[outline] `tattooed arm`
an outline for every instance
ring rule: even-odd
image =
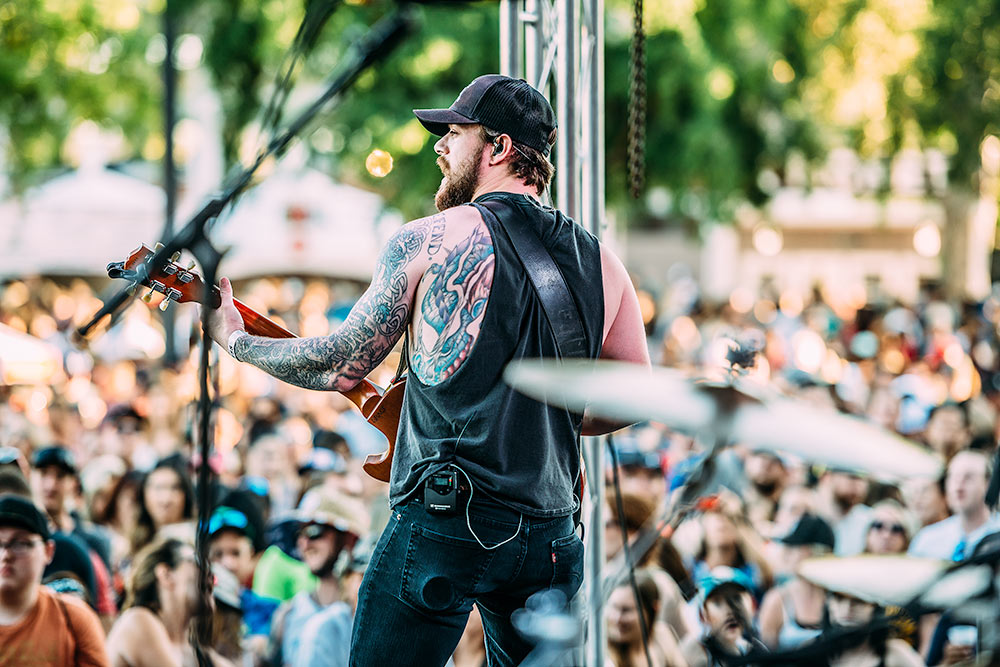
[[[243,336],[235,343],[234,352],[237,359],[254,365],[280,380],[309,389],[342,391],[352,388],[383,360],[403,333],[407,325],[414,292],[426,265],[424,249],[436,216],[406,225],[392,237],[378,259],[372,283],[352,309],[345,321],[334,333],[324,337],[277,339],[254,336]],[[242,320],[231,303],[232,291],[228,281],[224,279],[221,285],[223,300],[220,316],[213,319],[212,338],[225,348],[232,331],[243,329]]]

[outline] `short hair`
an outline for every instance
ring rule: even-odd
[[[535,187],[536,193],[541,194],[549,184],[555,172],[555,168],[545,155],[535,149],[515,141],[511,139],[514,150],[509,163],[509,168],[512,174],[523,181],[526,185]],[[505,133],[480,125],[480,135],[484,142],[491,143]]]
[[[952,457],[948,463],[949,468],[956,458],[965,454],[969,454],[981,457],[984,463],[984,471],[986,479],[990,480],[993,474],[994,462],[994,453],[976,449],[963,449],[958,452]]]

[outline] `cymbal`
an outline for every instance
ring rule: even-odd
[[[524,394],[547,404],[579,412],[585,409],[595,417],[621,422],[658,421],[679,432],[695,435],[711,428],[729,429],[728,441],[745,445],[752,449],[793,454],[808,462],[863,472],[887,479],[920,476],[933,477],[941,474],[943,463],[936,454],[870,422],[790,398],[738,378],[731,382],[696,381],[673,369],[658,367],[650,369],[634,364],[611,361],[533,359],[510,363],[505,371],[504,380]],[[726,416],[732,416],[731,425],[722,424]]]
[[[941,474],[944,464],[938,455],[921,446],[871,422],[831,410],[818,408],[797,400],[783,398],[770,401],[765,404],[740,406],[733,423],[733,440],[757,450],[779,451],[796,455],[805,460],[833,467],[864,472],[883,478],[935,477]]]
[[[824,589],[881,605],[904,605],[927,589],[953,564],[942,560],[910,557],[905,555],[860,555],[849,557],[825,556],[805,559],[799,564],[798,573],[802,578]]]
[[[682,432],[697,432],[712,422],[717,412],[716,402],[708,394],[697,389],[695,383],[677,371],[664,368],[647,369],[639,365],[612,361],[531,359],[510,363],[504,373],[504,380],[523,394],[550,405],[578,412],[588,409],[594,416],[611,420],[633,422],[651,420],[661,422]]]

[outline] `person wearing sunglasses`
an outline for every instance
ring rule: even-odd
[[[0,665],[42,664],[61,667],[75,665],[92,667],[109,665],[103,629],[97,616],[86,603],[75,596],[57,593],[41,583],[44,569],[54,556],[55,546],[45,514],[29,499],[11,494],[0,496]]]
[[[368,514],[362,502],[356,498],[319,487],[304,496],[299,511],[300,525],[297,537],[297,549],[302,559],[319,581],[315,590],[298,594],[279,609],[272,624],[271,647],[271,665],[310,665],[335,667],[348,665],[353,619],[353,612],[345,597],[341,579],[335,566],[343,553],[351,553],[359,539],[368,533]]]
[[[798,575],[797,570],[800,563],[805,559],[832,553],[835,546],[835,535],[831,526],[824,519],[806,512],[786,535],[773,538],[779,545],[784,571],[792,574],[790,579],[767,592],[762,599],[759,617],[759,627],[762,640],[771,649],[792,649],[810,641],[820,634],[825,594],[823,590]]]
[[[915,521],[911,514],[896,501],[888,499],[875,504],[872,509],[871,520],[866,538],[866,544],[865,553],[884,555],[889,554],[902,554],[906,552],[914,532],[914,525]]]

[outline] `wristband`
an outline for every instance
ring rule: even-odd
[[[235,330],[230,335],[227,342],[228,352],[236,360],[235,345],[238,340],[250,334],[243,330]]]

